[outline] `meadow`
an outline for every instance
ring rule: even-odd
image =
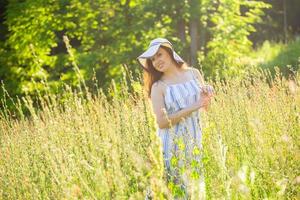
[[[113,83],[109,95],[103,93],[100,89],[95,93],[74,90],[66,86],[61,94],[41,94],[35,97],[24,97],[14,101],[15,112],[5,109],[6,102],[10,100],[8,94],[1,102],[4,108],[0,115],[0,199],[144,199],[147,191],[152,190],[153,199],[172,199],[172,193],[164,179],[163,162],[159,138],[156,134],[156,127],[149,100],[143,94],[139,82],[132,82],[130,86],[135,92],[128,92],[129,85],[123,84],[122,88],[116,89]],[[203,130],[203,160],[207,199],[300,199],[300,154],[299,150],[300,116],[300,94],[297,86],[300,76],[296,74],[293,80],[287,80],[278,72],[274,79],[270,79],[270,75],[267,71],[251,72],[240,81],[234,79],[225,81],[218,80],[213,83],[216,93],[208,112],[201,112],[201,122]]]

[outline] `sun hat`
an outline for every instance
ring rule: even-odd
[[[173,53],[173,56],[174,60],[178,63],[184,63],[184,60],[175,52],[171,43],[171,42],[164,38],[157,38],[151,41],[149,46],[148,49],[137,58],[138,61],[143,68],[147,70],[146,61],[148,59],[154,56],[158,50],[160,46],[165,46],[171,49]]]

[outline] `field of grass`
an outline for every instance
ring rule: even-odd
[[[121,91],[112,90],[109,98],[100,91],[95,95],[88,94],[84,97],[66,87],[62,95],[40,95],[38,107],[29,96],[14,103],[19,113],[11,113],[5,109],[0,116],[0,199],[144,199],[146,192],[151,188],[154,199],[171,199],[171,193],[163,177],[163,164],[159,139],[155,132],[155,125],[149,102],[135,85],[138,91],[133,95],[129,94],[124,87]],[[296,85],[300,78],[296,77],[296,82],[286,80],[278,75],[271,85],[266,83],[267,74],[256,73],[248,76],[241,82],[232,80],[225,83],[218,80],[214,85],[216,94],[208,113],[202,113],[203,141],[203,158],[207,199],[300,199],[300,139],[300,92]],[[23,110],[31,115],[24,116]],[[1,104],[5,105],[4,99]]]
[[[293,39],[286,44],[282,42],[275,42],[265,41],[263,44],[246,56],[242,62],[246,63],[248,65],[260,66],[264,69],[268,69],[274,72],[274,66],[279,67],[284,74],[287,75],[293,71],[298,71],[300,64],[300,37]]]

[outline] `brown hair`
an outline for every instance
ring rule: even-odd
[[[152,61],[149,59],[147,59],[146,62],[146,68],[144,68],[143,73],[144,88],[146,92],[148,97],[150,98],[151,94],[151,89],[153,84],[159,80],[160,80],[163,74],[162,72],[156,70],[153,65]],[[184,63],[177,63],[174,58],[172,49],[169,48],[164,46],[159,46],[164,49],[165,49],[176,64],[178,68],[180,68],[182,67]]]

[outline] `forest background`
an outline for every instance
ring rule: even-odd
[[[235,0],[222,0],[218,1],[204,0],[173,1],[167,0],[148,1],[132,0],[109,1],[51,0],[28,0],[24,1],[6,0],[0,2],[0,79],[11,96],[30,94],[46,91],[55,92],[59,91],[64,84],[72,86],[78,85],[82,76],[88,86],[94,86],[93,80],[98,79],[98,86],[106,92],[113,78],[117,84],[123,76],[124,67],[136,78],[141,70],[135,58],[147,48],[148,44],[153,38],[160,37],[168,38],[174,45],[179,54],[191,65],[202,70],[207,78],[213,79],[231,77],[242,77],[250,67],[274,69],[277,65],[285,75],[293,73],[299,69],[299,50],[300,14],[300,2],[296,0],[271,0],[257,1]],[[71,57],[62,36],[67,36],[69,41]],[[74,66],[74,62],[78,67],[79,76]],[[0,97],[4,95],[2,90]]]

